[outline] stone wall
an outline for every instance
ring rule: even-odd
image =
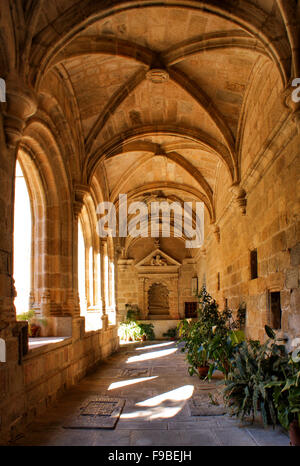
[[[86,374],[118,348],[119,342],[116,326],[111,326],[106,331],[88,332],[81,336],[66,338],[63,342],[49,344],[29,351],[22,361],[22,365],[15,365],[13,373],[5,366],[0,366],[0,417],[1,421],[0,428],[0,444],[14,438],[25,430],[27,424],[33,421],[35,417],[41,414],[52,404],[69,388],[83,378]]]
[[[281,132],[273,143],[277,150],[273,152],[273,159],[266,165],[262,156],[251,186],[249,179],[246,215],[242,215],[238,208],[233,204],[225,212],[219,222],[220,230],[220,243],[211,232],[206,240],[206,274],[208,290],[218,301],[221,307],[228,303],[229,308],[236,310],[241,302],[245,302],[247,306],[247,333],[250,338],[264,339],[264,324],[271,324],[269,292],[280,291],[282,318],[282,331],[278,333],[289,338],[288,344],[291,345],[293,338],[300,335],[300,298],[299,281],[300,265],[299,191],[299,175],[300,171],[299,146],[300,138],[295,125],[290,121],[285,128],[285,132]],[[258,266],[258,278],[250,280],[250,252],[257,248]],[[218,272],[220,276],[220,291],[218,287]]]
[[[140,274],[135,266],[135,259],[121,259],[118,263],[118,283],[117,287],[118,291],[117,301],[117,305],[119,316],[119,320],[125,319],[125,304],[137,305],[141,311],[145,313],[144,318],[147,318],[148,311],[148,307],[147,303],[148,299],[148,291],[153,283],[162,283],[169,291],[169,302],[170,318],[175,319],[184,318],[185,302],[192,302],[197,301],[192,289],[192,280],[196,275],[196,262],[192,259],[182,259],[182,265],[179,267],[178,274],[168,276],[168,274],[157,273],[145,274]],[[146,309],[143,310],[143,303],[145,302]]]

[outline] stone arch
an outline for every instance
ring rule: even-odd
[[[37,167],[34,162],[29,152],[23,149],[19,151],[17,159],[19,163],[23,173],[30,201],[32,226],[31,241],[31,262],[30,266],[31,272],[30,295],[30,308],[34,309],[38,314],[43,313],[42,306],[42,301],[44,289],[47,288],[45,269],[47,258],[47,252],[45,247],[43,247],[43,238],[45,238],[47,228],[46,223],[43,219],[46,214],[46,206],[47,204],[45,192],[42,180]]]
[[[101,319],[103,307],[102,304],[102,299],[104,291],[101,285],[101,280],[103,280],[101,265],[102,258],[101,241],[97,233],[97,223],[96,208],[94,196],[92,193],[87,193],[84,197],[82,209],[78,216],[78,220],[80,223],[82,229],[84,241],[84,254],[85,258],[84,263],[85,285],[85,295],[87,307],[85,315],[86,323],[86,329],[91,330],[95,330],[101,327]],[[78,270],[78,276],[80,276],[79,269]]]
[[[49,127],[41,121],[31,120],[25,130],[19,145],[18,156],[27,184],[31,199],[34,224],[32,266],[32,289],[31,304],[37,313],[47,318],[47,326],[44,330],[45,334],[50,335],[56,334],[57,317],[69,317],[74,314],[74,283],[72,275],[73,261],[72,232],[72,221],[71,198],[69,180],[59,149]]]

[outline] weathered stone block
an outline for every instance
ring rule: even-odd
[[[291,265],[296,267],[300,265],[300,243],[297,243],[293,248],[292,246],[290,253]]]
[[[289,289],[297,288],[299,284],[299,273],[298,269],[294,268],[293,268],[286,270],[286,274],[285,287]]]

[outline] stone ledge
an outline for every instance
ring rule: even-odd
[[[67,336],[69,337],[45,337],[40,339],[43,340],[51,340],[56,339],[55,340],[59,339],[61,341],[53,342],[50,341],[35,348],[29,348],[28,355],[24,356],[23,360],[24,362],[30,359],[40,355],[54,350],[64,346],[72,344],[72,337]],[[38,341],[38,338],[34,339]]]

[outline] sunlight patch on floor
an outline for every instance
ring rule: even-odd
[[[176,348],[172,348],[170,349],[162,350],[154,352],[143,354],[136,356],[130,357],[127,361],[127,363],[131,363],[136,362],[149,360],[158,358],[171,355],[172,354],[176,352],[177,350]]]
[[[167,401],[174,401],[178,402],[187,400],[191,397],[193,393],[194,387],[193,385],[186,385],[154,397],[146,400],[142,402],[137,403],[137,406],[143,406],[147,407],[156,406]]]
[[[127,386],[142,382],[144,382],[158,378],[158,376],[152,376],[150,377],[146,377],[133,379],[120,381],[118,382],[111,383],[109,387],[108,386],[108,390],[112,390],[117,388],[121,388]]]
[[[162,343],[150,345],[136,348],[136,351],[139,351],[147,349],[151,349],[160,347],[169,346],[173,344],[175,342],[165,342],[167,343]]]
[[[182,410],[183,404],[171,407],[154,407],[151,409],[136,411],[129,413],[125,413],[121,415],[121,419],[136,420],[150,420],[148,421],[163,419],[172,418],[178,414]]]

